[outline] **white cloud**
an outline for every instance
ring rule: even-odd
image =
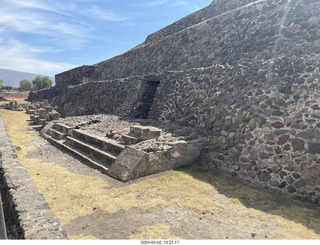
[[[55,39],[57,44],[65,48],[76,50],[81,49],[86,42],[87,37],[89,36],[90,28],[87,24],[80,19],[70,17],[66,11],[64,15],[59,9],[60,7],[53,4],[52,6],[48,6],[39,1],[34,0],[30,1],[15,0],[11,0],[10,5],[6,0],[2,0],[4,7],[0,8],[0,33],[5,33],[10,36],[15,35],[18,33],[22,33],[38,35],[38,38],[50,37]],[[78,42],[73,42],[76,38]],[[63,45],[67,43],[67,48]]]
[[[76,65],[58,62],[53,62],[40,59],[36,58],[35,54],[41,52],[58,52],[62,51],[49,47],[42,48],[40,47],[33,47],[21,42],[14,40],[10,40],[4,43],[3,39],[0,43],[0,54],[1,52],[0,66],[1,68],[19,71],[28,72],[45,75],[52,76],[63,71],[68,70],[72,68],[78,66]]]
[[[103,9],[95,5],[95,6],[83,11],[83,14],[90,17],[94,19],[97,19],[109,21],[114,21],[118,22],[121,21],[125,21],[129,19],[124,16],[120,15],[108,10]]]

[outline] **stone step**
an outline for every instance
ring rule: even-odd
[[[110,167],[110,165],[94,157],[90,156],[89,156],[84,152],[72,146],[65,143],[65,140],[58,140],[53,138],[52,136],[46,135],[46,137],[45,138],[52,144],[62,149],[67,151],[76,156],[82,160],[86,162],[91,166],[102,171],[104,173],[108,174],[108,171]]]
[[[51,128],[47,131],[47,134],[55,138],[60,140],[65,138],[67,135],[66,133],[63,133],[55,129]]]
[[[121,135],[121,138],[124,143],[128,145],[132,145],[138,143],[140,140],[137,138],[132,136],[126,135]]]
[[[68,135],[72,135],[72,133],[73,127],[66,125],[62,123],[55,123],[54,128],[55,129],[59,131]]]
[[[110,152],[116,154],[114,155],[118,155],[124,150],[125,146],[120,144],[116,141],[111,139],[106,139],[102,137],[96,136],[78,129],[74,129],[72,133],[73,137],[74,137],[87,142],[96,146],[102,149]]]
[[[94,146],[90,144],[79,139],[77,139],[73,137],[67,136],[66,139],[66,143],[80,150],[85,153],[90,155],[106,163],[111,165],[116,159],[116,156],[112,155],[112,154],[105,151],[101,150]]]

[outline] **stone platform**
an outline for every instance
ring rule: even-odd
[[[115,178],[122,181],[128,181],[137,178],[176,168],[185,165],[191,164],[199,158],[202,148],[202,140],[200,137],[188,140],[183,137],[175,136],[163,129],[151,126],[140,125],[136,123],[129,127],[116,130],[110,130],[104,135],[97,131],[85,129],[82,129],[79,125],[73,126],[65,124],[60,121],[52,121],[41,130],[40,134],[53,144],[70,152],[90,164],[90,165]]]

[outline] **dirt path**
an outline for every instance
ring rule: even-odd
[[[256,190],[219,175],[208,173],[199,163],[192,167],[163,173],[136,180],[129,183],[123,183],[115,180],[84,164],[80,161],[50,145],[37,135],[37,127],[28,124],[28,117],[25,113],[0,110],[6,124],[7,129],[20,160],[31,176],[52,209],[63,225],[70,239],[320,239],[320,208],[307,203],[297,202],[290,199],[278,197],[265,192]]]

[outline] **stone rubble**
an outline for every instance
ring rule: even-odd
[[[42,102],[38,103],[34,103],[30,105],[26,108],[26,111],[29,115],[30,113],[30,120],[35,121],[33,122],[37,125],[42,125],[43,127],[49,122],[54,120],[58,120],[60,116],[59,117],[59,113],[54,110],[52,106],[51,107],[47,99]]]
[[[13,100],[10,100],[8,104],[7,102],[4,106],[4,108],[8,110],[19,111],[23,111],[25,106],[26,105],[20,105],[17,101]]]

